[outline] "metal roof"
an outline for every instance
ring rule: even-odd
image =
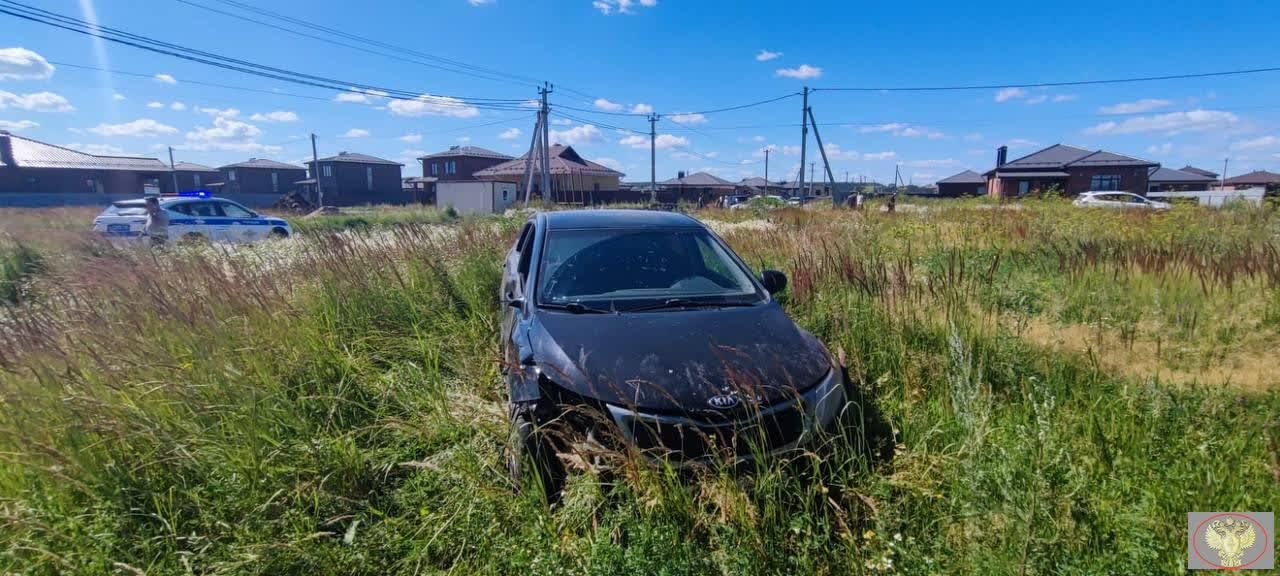
[[[1001,177],[1018,178],[1064,178],[1069,177],[1069,173],[1062,171],[1005,171],[1002,169],[996,171],[996,175]]]
[[[1218,179],[1219,174],[1211,171],[1202,169],[1187,165],[1180,169],[1180,171],[1209,177],[1213,179]]]
[[[745,178],[739,182],[739,185],[760,188],[768,186],[778,186],[781,184],[777,182],[770,182],[761,177],[752,177],[750,178]]]
[[[1183,182],[1200,183],[1215,182],[1216,178],[1194,173],[1162,167],[1156,169],[1149,174],[1149,182],[1153,183],[1170,182]]]
[[[451,146],[448,150],[419,157],[421,159],[452,157],[458,157],[465,156],[509,160],[514,157],[504,154],[480,147],[474,146]]]
[[[550,171],[552,175],[578,174],[622,177],[624,174],[597,163],[584,159],[570,146],[556,144],[551,147],[549,157]],[[525,171],[525,157],[523,156],[473,173],[478,178],[516,177],[522,177]],[[540,158],[540,154],[534,157],[535,161]]]
[[[366,164],[390,165],[403,166],[403,164],[396,162],[375,157],[366,154],[346,152],[344,151],[337,155],[325,158],[319,158],[318,162],[340,162]],[[311,162],[306,163],[311,165]]]
[[[137,171],[160,172],[170,172],[169,167],[157,158],[120,156],[93,155],[11,134],[7,134],[16,167],[38,168]]]
[[[221,166],[218,170],[233,168],[257,168],[278,169],[301,170],[306,170],[301,166],[279,162],[267,159],[250,158],[248,161]]]
[[[985,177],[971,170],[965,170],[959,173],[937,181],[936,184],[985,184],[987,181]]]
[[[176,162],[174,166],[175,171],[206,172],[217,172],[218,170],[214,168],[194,163],[186,162]]]
[[[720,178],[705,172],[699,172],[687,175],[683,178],[675,178],[659,182],[659,184],[666,186],[679,186],[710,187],[735,187],[734,183]]]
[[[1056,144],[1009,162],[996,168],[1003,170],[1013,168],[1060,167],[1089,155],[1093,151],[1062,144]]]
[[[1067,166],[1130,166],[1137,165],[1158,166],[1158,163],[1148,161],[1132,157],[1099,150],[1082,158],[1069,162]]]
[[[1280,174],[1264,171],[1255,171],[1245,174],[1226,179],[1224,185],[1263,185],[1280,184]]]

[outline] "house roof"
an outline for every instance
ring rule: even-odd
[[[767,186],[778,186],[781,184],[777,182],[770,182],[761,177],[753,177],[749,178],[745,178],[738,183],[738,185],[759,188],[763,188]]]
[[[1064,171],[1006,171],[1002,169],[994,171],[996,175],[1014,178],[1067,178],[1071,175]]]
[[[93,155],[11,134],[8,135],[15,165],[19,167],[138,171],[170,172],[169,167],[157,158],[122,156]]]
[[[696,172],[698,173],[689,174],[682,178],[674,178],[658,183],[665,186],[679,186],[710,187],[720,187],[733,188],[736,184],[705,172]]]
[[[203,172],[217,172],[218,170],[214,168],[194,163],[186,162],[176,162],[173,168],[176,171]]]
[[[990,175],[997,170],[1003,173],[1009,173],[1027,170],[1064,169],[1068,167],[1105,166],[1142,166],[1155,167],[1158,163],[1101,150],[1094,151],[1063,144],[1055,144],[1048,147],[1008,162],[985,174]]]
[[[1082,158],[1070,162],[1066,165],[1074,167],[1085,166],[1131,166],[1135,165],[1158,166],[1160,165],[1157,163],[1129,156],[1114,153],[1102,150],[1098,150]]]
[[[582,175],[615,176],[621,178],[624,174],[597,163],[584,159],[570,146],[558,144],[551,146],[549,156],[550,171],[552,175],[578,174]],[[522,177],[525,171],[525,157],[523,156],[473,173],[477,178]],[[538,159],[541,154],[536,154],[534,160]]]
[[[1205,176],[1215,179],[1219,178],[1219,174],[1211,171],[1202,169],[1187,165],[1180,169],[1180,171]]]
[[[1254,171],[1249,173],[1226,179],[1224,185],[1267,185],[1280,184],[1280,174],[1266,171]]]
[[[421,159],[453,157],[459,157],[463,156],[510,160],[512,156],[475,146],[451,146],[448,150],[419,157]]]
[[[971,170],[965,170],[959,173],[937,181],[936,184],[985,184],[987,180],[981,175]]]
[[[232,168],[256,168],[301,170],[306,170],[301,166],[265,159],[252,158],[247,161],[221,166],[218,170]]]
[[[318,162],[340,162],[364,164],[394,165],[399,166],[404,165],[396,162],[379,158],[364,154],[343,151],[337,155],[325,158],[319,158]],[[311,162],[306,163],[311,165]]]
[[[1149,173],[1149,182],[1154,183],[1205,183],[1217,181],[1215,177],[1179,170],[1164,167],[1160,167]]]

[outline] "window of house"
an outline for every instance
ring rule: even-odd
[[[373,167],[366,167],[366,177],[367,189],[371,191],[374,189],[373,182]]]
[[[236,171],[231,169],[228,173],[228,180],[234,183],[237,179]]]
[[[445,166],[445,173],[449,175],[456,174],[456,161],[446,161]]]
[[[1018,182],[1018,194],[1021,196],[1028,194],[1030,189],[1030,181],[1023,180]]]
[[[332,177],[332,165],[322,165],[322,173],[323,177]]]
[[[1113,191],[1121,189],[1121,177],[1118,175],[1093,175],[1091,178],[1090,191]]]
[[[432,163],[431,166],[430,170],[431,176],[438,176],[439,174],[439,165],[436,163]]]
[[[193,174],[193,181],[194,187],[199,187],[202,185],[201,176],[200,174]]]
[[[89,193],[101,193],[103,190],[98,180],[94,178],[87,178],[86,181],[86,187]]]
[[[279,176],[278,172],[272,172],[271,175],[272,189],[273,193],[279,193]]]

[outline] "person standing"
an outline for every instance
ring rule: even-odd
[[[169,216],[160,205],[158,195],[148,195],[145,201],[147,215],[143,232],[149,239],[150,246],[160,246],[165,244],[168,239]]]
[[[894,213],[896,208],[897,198],[897,193],[895,192],[891,194],[887,201],[887,211],[890,213]]]

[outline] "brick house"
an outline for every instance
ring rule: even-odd
[[[966,196],[981,196],[987,194],[987,179],[982,175],[970,170],[965,170],[959,173],[937,181],[938,197],[956,198]]]
[[[148,191],[167,193],[173,191],[170,167],[157,158],[123,156],[94,155],[0,131],[0,206],[40,206],[105,204],[117,200],[140,197]]]
[[[223,182],[207,187],[217,195],[236,201],[249,206],[270,206],[282,196],[294,190],[295,182],[306,178],[306,169],[300,166],[264,159],[252,158],[247,161],[219,167]]]
[[[448,150],[420,157],[423,177],[436,178],[438,182],[461,181],[469,181],[476,180],[475,173],[512,160],[512,156],[475,146],[451,146]]]
[[[370,204],[404,204],[414,201],[414,193],[405,191],[402,178],[402,164],[369,155],[344,151],[334,156],[307,163],[312,174],[317,176],[323,193],[325,206],[350,206]],[[318,162],[319,170],[314,166]]]
[[[198,164],[187,162],[178,162],[173,165],[174,176],[176,176],[179,191],[206,189],[213,184],[222,183],[223,175],[218,169]]]
[[[1016,198],[1035,192],[1044,192],[1055,189],[1068,197],[1091,191],[1121,191],[1144,195],[1148,192],[1150,172],[1161,166],[1157,163],[1102,150],[1090,150],[1062,144],[1056,144],[1006,163],[1007,147],[1001,146],[997,151],[997,167],[986,174],[988,193],[1001,198]]]

